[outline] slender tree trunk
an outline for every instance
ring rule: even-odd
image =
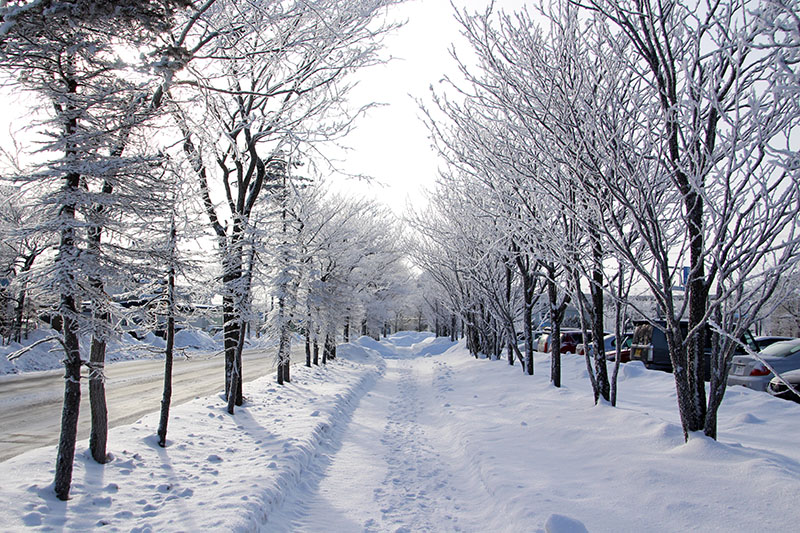
[[[65,368],[65,388],[62,412],[61,427],[55,471],[54,489],[59,500],[67,500],[70,492],[77,433],[81,393],[80,382],[81,376],[80,372],[81,364],[77,321],[73,318],[79,314],[74,296],[65,289],[61,296],[61,313],[65,354],[64,362]],[[72,227],[62,231],[58,263],[77,254]],[[61,213],[72,219],[74,218],[74,206],[65,206]],[[74,175],[74,180],[69,180],[69,187],[77,191],[78,177]],[[68,276],[72,278],[72,270],[67,266]]]
[[[323,365],[327,364],[328,357],[329,351],[329,336],[330,335],[326,334],[325,341],[323,347],[322,363]]]
[[[243,404],[241,366],[241,358],[244,342],[244,335],[242,335],[243,325],[240,321],[238,329],[240,333],[237,344],[235,348],[234,361],[231,374],[230,393],[227,399],[227,409],[230,415],[235,413],[235,405],[241,406]],[[238,394],[234,393],[238,390]]]
[[[283,298],[281,298],[279,305],[280,324],[278,356],[277,375],[277,380],[278,384],[283,384],[290,381],[289,371],[290,361],[290,333],[288,328],[288,324],[283,317]]]
[[[318,366],[319,364],[319,346],[318,341],[315,337],[313,344],[313,364]]]
[[[74,284],[75,268],[68,263],[78,256],[73,224],[76,216],[75,202],[79,192],[80,174],[72,172],[65,176],[64,194],[68,202],[62,206],[59,213],[66,226],[61,229],[59,250],[56,262],[67,279],[61,290],[60,301],[64,343],[65,387],[59,442],[55,469],[54,488],[57,497],[63,501],[68,499],[71,485],[81,396],[80,375],[81,363],[77,321],[78,307],[71,288]],[[76,156],[76,149],[71,138],[77,131],[77,116],[74,109],[68,108],[70,112],[65,115],[65,135],[67,146],[65,153],[68,158]],[[77,91],[77,84],[70,76],[74,66],[74,59],[67,55],[65,63],[67,70],[65,78],[66,92],[74,95]]]
[[[174,262],[176,231],[174,220],[170,228],[170,232],[171,264],[169,268],[167,280],[167,322],[165,356],[164,379],[159,424],[157,432],[159,446],[166,447],[166,440],[172,392],[172,377],[174,350],[175,328],[175,269]]]
[[[625,296],[624,277],[624,270],[620,267],[617,291],[618,298],[614,301],[615,319],[615,339],[616,351],[615,362],[610,384],[610,402],[612,406],[616,406],[617,400],[617,387],[618,375],[621,362],[622,338],[623,330],[622,332],[623,305],[621,301],[622,297]]]
[[[551,369],[551,382],[556,387],[561,387],[560,333],[561,334],[560,328],[563,317],[563,303],[560,309],[557,301],[558,294],[555,282],[552,278],[554,274],[551,269],[547,281],[548,296],[550,307],[550,313],[549,315],[551,328],[550,339]]]
[[[167,321],[167,325],[165,355],[164,380],[159,425],[157,432],[159,446],[166,447],[166,440],[168,423],[172,392],[172,377],[174,350],[175,324],[174,313],[170,312]]]
[[[65,312],[62,316],[64,333],[65,361],[65,389],[62,413],[61,428],[56,464],[54,487],[57,497],[61,500],[67,500],[69,496],[75,451],[81,394],[80,381],[80,373],[81,363],[76,323],[70,314],[77,311],[73,297],[64,295],[61,300]]]
[[[24,286],[19,292],[16,302],[15,316],[13,326],[12,337],[15,342],[21,342],[21,333],[23,328],[24,310],[26,290],[25,290]]]
[[[90,441],[90,449],[93,459],[97,462],[103,464],[107,461],[107,452],[108,420],[105,386],[104,363],[106,351],[106,341],[95,337],[91,342],[90,360],[88,365],[89,369],[89,389],[91,420]],[[107,320],[108,313],[103,313],[103,318]]]
[[[596,404],[601,396],[606,401],[610,400],[610,387],[605,356],[603,352],[604,346],[604,307],[602,257],[602,250],[598,237],[593,235],[593,256],[594,266],[592,274],[591,294],[592,300],[592,330],[595,349],[594,358],[594,372],[596,381],[595,398]],[[588,346],[585,338],[584,340],[585,351]]]
[[[306,327],[305,332],[305,344],[306,366],[311,368],[312,364],[311,343],[308,327]]]
[[[522,273],[524,306],[523,304],[523,333],[525,340],[526,371],[528,375],[534,375],[533,352],[534,354],[533,342],[532,319],[533,295],[533,284],[531,276],[526,272]]]

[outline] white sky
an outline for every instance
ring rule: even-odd
[[[350,100],[357,106],[377,101],[385,105],[373,109],[359,121],[357,128],[344,142],[351,150],[339,167],[351,174],[362,174],[374,178],[370,184],[343,178],[335,178],[334,187],[356,194],[368,195],[386,204],[399,214],[404,213],[407,203],[418,205],[425,202],[424,189],[434,184],[437,175],[438,161],[432,149],[428,131],[421,119],[421,112],[414,98],[430,103],[430,85],[436,87],[445,74],[458,75],[448,51],[452,42],[458,50],[466,46],[459,32],[459,26],[453,18],[453,9],[448,0],[410,0],[392,9],[390,16],[408,22],[385,40],[386,54],[395,58],[387,64],[366,69]],[[511,11],[525,5],[525,0],[496,0],[495,8]],[[457,6],[477,10],[485,8],[489,0],[454,0]]]

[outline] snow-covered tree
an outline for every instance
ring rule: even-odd
[[[214,52],[187,66],[182,77],[173,81],[172,97],[181,110],[175,113],[185,138],[184,147],[202,189],[204,207],[215,237],[222,266],[226,359],[226,394],[235,396],[235,404],[241,404],[241,354],[244,310],[249,303],[251,281],[246,259],[259,231],[250,218],[265,197],[264,190],[279,176],[270,170],[277,160],[316,150],[317,143],[334,139],[348,131],[356,114],[343,105],[350,87],[349,76],[360,68],[376,62],[381,37],[390,27],[379,18],[395,0],[326,0],[312,4],[289,1],[261,1],[245,3],[219,0],[205,15],[205,22],[193,30],[207,36]],[[223,33],[209,32],[210,27],[231,27],[237,30]]]
[[[25,89],[39,94],[46,121],[38,126],[49,135],[43,145],[45,163],[23,180],[39,190],[50,217],[39,229],[59,236],[56,259],[40,279],[59,297],[58,312],[62,317],[66,375],[62,431],[57,460],[55,490],[60,499],[68,498],[80,395],[80,331],[91,331],[94,337],[90,360],[92,391],[102,388],[104,344],[109,324],[103,287],[109,273],[127,265],[135,246],[125,246],[125,233],[132,220],[146,218],[153,192],[160,190],[150,177],[148,156],[123,153],[132,130],[147,116],[140,100],[148,82],[120,58],[123,50],[152,43],[153,35],[170,27],[173,12],[186,2],[67,2],[45,0],[28,2],[4,2],[0,10],[3,22],[0,34],[0,67]],[[105,461],[105,429],[102,415],[97,419],[99,432],[93,432],[93,454],[98,461]],[[93,301],[94,321],[84,321],[80,304],[86,299]],[[93,420],[106,409],[103,394],[93,403]]]

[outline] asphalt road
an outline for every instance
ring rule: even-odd
[[[59,438],[64,389],[63,370],[58,370],[10,377],[0,382],[0,462],[32,449],[56,444]],[[109,364],[106,369],[106,393],[110,428],[134,422],[146,414],[159,410],[163,387],[164,360],[136,360]],[[175,406],[193,399],[218,393],[224,388],[224,359],[221,354],[194,355],[191,359],[175,358],[173,370],[173,391],[171,405]],[[243,372],[245,383],[275,371],[274,350],[245,350],[243,354]],[[88,438],[90,429],[90,414],[88,402],[88,380],[82,379],[82,390],[78,436],[79,440]],[[295,345],[292,350],[292,362],[305,361],[303,346]]]

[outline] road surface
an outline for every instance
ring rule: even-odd
[[[58,443],[64,390],[63,369],[26,375],[10,376],[0,381],[0,462],[32,449]],[[110,428],[134,422],[146,414],[159,410],[163,387],[164,360],[125,361],[109,364],[106,369],[106,392]],[[173,391],[171,405],[177,405],[199,397],[211,395],[219,392],[223,389],[224,359],[221,354],[203,354],[187,359],[176,357],[173,369]],[[274,349],[244,350],[243,357],[243,379],[248,382],[275,371]],[[83,379],[78,435],[79,440],[89,438],[90,420],[88,400],[88,381]],[[296,344],[292,351],[292,362],[305,361],[304,347]]]

